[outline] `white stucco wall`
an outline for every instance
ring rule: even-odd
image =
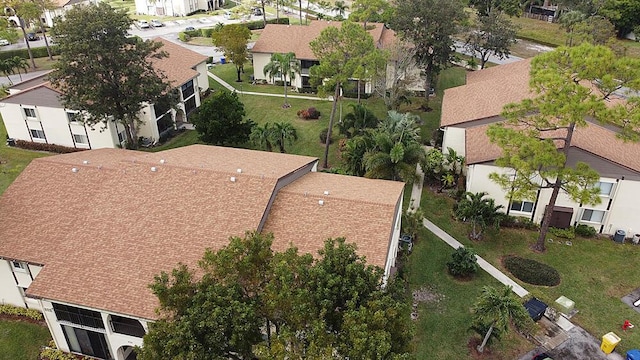
[[[607,217],[605,217],[606,221],[603,233],[613,234],[616,230],[621,229],[627,232],[627,237],[631,237],[636,233],[640,233],[640,182],[633,180],[619,180],[616,187],[611,208]]]
[[[0,303],[13,305],[15,306],[26,307],[25,302],[22,296],[13,276],[13,271],[10,263],[8,260],[0,259]]]
[[[396,264],[397,255],[399,243],[399,238],[401,234],[401,223],[403,204],[403,197],[401,194],[398,204],[396,208],[396,217],[394,223],[391,239],[388,251],[387,256],[386,262],[384,270],[384,280],[385,284],[391,272],[391,268],[395,266]]]
[[[263,53],[253,53],[253,59],[254,79],[259,80],[265,80],[270,81],[270,79],[264,74],[263,70],[266,65],[270,62],[271,54]]]
[[[203,63],[198,64],[195,69],[199,74],[197,78],[196,77],[197,87],[201,90],[199,91],[204,91],[208,89],[209,89],[209,82],[207,72],[207,67],[205,62],[201,62]],[[200,105],[199,98],[198,101],[197,105],[199,106]]]
[[[443,139],[443,143],[442,148],[444,153],[446,153],[448,148],[451,148],[457,152],[460,156],[466,156],[465,137],[465,129],[461,128],[451,127],[449,126],[444,129]]]

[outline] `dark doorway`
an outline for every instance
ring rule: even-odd
[[[550,225],[552,227],[563,229],[569,228],[571,225],[571,221],[573,214],[573,208],[567,207],[558,206],[554,206],[551,218]]]

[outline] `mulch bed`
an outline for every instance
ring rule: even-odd
[[[39,325],[44,327],[48,326],[44,320],[37,320],[29,318],[24,316],[14,315],[4,314],[0,314],[0,320],[16,321],[32,323],[33,324]]]

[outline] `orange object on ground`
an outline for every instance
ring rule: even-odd
[[[622,328],[625,332],[627,329],[631,329],[635,326],[632,324],[631,324],[629,320],[625,320],[622,326]]]

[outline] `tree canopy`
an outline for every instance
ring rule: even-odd
[[[328,168],[328,153],[337,105],[340,95],[341,86],[351,78],[366,75],[366,68],[374,69],[368,73],[374,73],[376,69],[386,63],[386,56],[375,46],[372,36],[365,31],[362,26],[345,20],[340,27],[330,26],[322,30],[321,34],[310,43],[310,47],[321,64],[311,67],[310,72],[312,82],[317,85],[321,94],[333,93],[333,104],[329,122],[323,162],[323,167]]]
[[[198,109],[190,116],[190,120],[194,125],[199,134],[200,139],[209,144],[219,145],[240,144],[244,143],[248,140],[254,126],[253,121],[244,119],[245,114],[244,105],[240,100],[235,92],[222,91],[218,91],[204,101]]]
[[[335,358],[366,359],[396,359],[407,355],[412,329],[403,287],[394,281],[382,287],[382,269],[367,264],[343,238],[327,240],[315,260],[308,254],[300,254],[294,247],[275,253],[271,248],[274,236],[250,232],[243,237],[232,237],[228,245],[219,250],[207,250],[198,265],[198,277],[194,276],[195,270],[182,265],[170,272],[164,272],[156,276],[151,288],[160,301],[159,320],[150,324],[142,348],[138,350],[138,358],[143,360],[172,359],[318,359]]]
[[[242,24],[230,24],[217,28],[212,34],[212,41],[214,45],[222,49],[226,58],[230,61],[234,63],[237,74],[237,82],[242,82],[240,75],[243,70],[244,63],[247,61],[248,52],[247,47],[248,41],[251,37],[251,32],[247,27]]]
[[[127,147],[136,148],[138,144],[137,130],[142,121],[139,114],[146,105],[161,102],[173,107],[177,100],[165,75],[153,65],[153,61],[167,56],[161,49],[162,43],[127,37],[131,21],[125,12],[116,10],[104,3],[70,8],[64,19],[56,23],[52,31],[60,52],[60,57],[49,77],[53,85],[61,91],[61,99],[65,108],[81,111],[87,124],[92,125],[114,122],[121,124],[125,128]]]
[[[507,15],[512,16],[519,16],[522,12],[521,0],[469,0],[469,5],[474,8],[477,12],[479,16],[487,16],[493,12],[501,12]]]
[[[561,189],[574,201],[584,204],[594,204],[600,202],[599,189],[593,187],[601,176],[582,161],[570,166],[567,160],[575,128],[587,127],[589,118],[616,127],[617,136],[626,141],[640,141],[640,100],[636,94],[627,90],[640,90],[640,60],[617,56],[608,48],[584,43],[579,46],[570,48],[562,47],[534,58],[531,64],[531,79],[530,86],[535,96],[515,104],[509,104],[503,109],[502,116],[506,118],[505,122],[491,125],[487,133],[491,141],[501,147],[503,154],[496,162],[498,166],[514,169],[512,172],[492,173],[491,178],[503,188],[509,200],[535,199],[538,190],[547,188],[553,190],[543,218],[538,240],[534,247],[535,251],[544,251],[546,234],[549,227],[554,206]],[[617,92],[626,93],[627,99],[614,104],[608,101]]]
[[[472,27],[471,31],[467,34],[465,46],[466,49],[479,57],[482,70],[490,56],[493,55],[501,59],[510,56],[510,47],[516,42],[516,27],[508,18],[498,11],[494,11],[485,16],[478,17],[476,26]]]
[[[300,69],[299,64],[293,52],[287,53],[274,53],[271,57],[270,62],[264,66],[263,72],[272,79],[278,76],[283,83],[285,100],[282,108],[289,108],[290,106],[287,100],[287,90],[290,85],[289,83],[295,79],[296,74],[300,74]]]

